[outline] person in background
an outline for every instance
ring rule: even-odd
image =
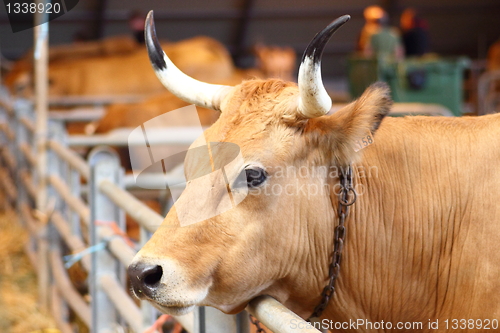
[[[357,51],[364,54],[368,47],[370,42],[371,36],[379,31],[380,27],[379,20],[385,16],[387,16],[385,12],[381,7],[377,6],[370,6],[364,9],[363,15],[365,19],[365,24],[363,27],[358,39]]]
[[[400,60],[403,56],[403,50],[399,33],[396,29],[389,27],[388,16],[384,15],[376,21],[378,28],[376,32],[371,35],[369,43],[364,52],[364,56],[374,56],[384,61],[391,60]]]
[[[400,26],[402,33],[403,44],[405,52],[405,56],[409,57],[414,56],[421,56],[429,52],[429,36],[427,22],[420,17],[415,9],[411,8],[407,8],[402,14],[400,20]]]
[[[491,45],[488,51],[487,68],[488,71],[491,71],[500,70],[500,40],[499,38],[496,42]]]
[[[135,10],[130,14],[128,22],[129,26],[131,29],[136,40],[139,44],[144,44],[145,40],[144,33],[145,20],[145,16],[143,14],[140,10]]]

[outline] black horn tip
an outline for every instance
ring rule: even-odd
[[[312,58],[314,63],[319,63],[321,60],[321,58],[324,48],[331,37],[343,24],[350,20],[351,16],[349,15],[343,15],[330,23],[330,24],[317,34],[309,44],[304,53],[301,61],[303,62],[306,57]]]
[[[150,60],[154,68],[158,70],[162,70],[166,69],[167,65],[164,59],[163,55],[163,51],[156,35],[156,31],[154,22],[153,9],[148,14],[146,19],[145,26],[145,40]]]

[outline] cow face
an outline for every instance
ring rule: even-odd
[[[204,133],[205,142],[236,144],[241,151],[242,161],[231,173],[242,175],[237,183],[229,182],[228,186],[233,190],[243,186],[248,193],[244,199],[232,208],[193,224],[183,225],[181,218],[190,207],[199,207],[200,201],[214,206],[214,198],[220,198],[219,192],[226,191],[208,180],[197,183],[195,175],[200,174],[200,165],[195,159],[185,160],[186,179],[191,179],[178,201],[181,205],[171,210],[160,227],[138,254],[128,269],[135,295],[150,301],[161,311],[176,315],[185,313],[197,305],[213,306],[229,314],[242,310],[251,299],[264,293],[276,298],[301,316],[310,315],[327,280],[336,208],[334,190],[339,178],[332,173],[360,158],[354,150],[355,141],[369,132],[373,133],[389,110],[391,104],[386,86],[379,84],[370,87],[360,99],[330,116],[316,117],[318,113],[325,114],[330,107],[326,93],[318,78],[313,55],[300,70],[299,85],[275,79],[246,81],[236,87],[208,86],[186,77],[176,78],[179,74],[168,58],[159,56],[153,40],[152,18],[150,13],[147,22],[147,38],[153,64],[164,84],[183,98],[222,111],[219,120]],[[184,82],[190,89],[173,88],[169,85]],[[202,89],[193,95],[193,86]],[[192,147],[201,145],[197,141]]]

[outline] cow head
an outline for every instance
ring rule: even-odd
[[[194,224],[182,227],[179,217],[178,207],[174,206],[158,229],[128,267],[135,296],[151,301],[161,311],[172,314],[184,314],[196,305],[209,305],[228,313],[241,311],[251,299],[259,295],[266,294],[276,298],[301,316],[308,316],[319,301],[321,291],[327,281],[337,200],[333,192],[339,178],[331,172],[358,160],[360,154],[354,151],[355,142],[369,132],[374,133],[391,106],[387,87],[382,84],[374,84],[356,101],[331,115],[326,115],[332,106],[321,80],[320,58],[324,47],[333,32],[348,20],[348,15],[337,19],[315,37],[305,52],[299,71],[298,85],[277,79],[246,81],[235,87],[215,85],[199,82],[181,73],[162,51],[156,39],[151,12],[146,21],[146,39],[152,64],[159,78],[168,89],[179,97],[191,103],[221,111],[219,120],[203,134],[206,142],[228,142],[238,145],[244,160],[236,171],[243,176],[248,193],[245,199],[231,209]],[[214,204],[205,196],[213,196],[218,189],[208,180],[201,185],[188,182],[179,200],[183,199],[183,210],[192,203],[193,211],[200,201]],[[188,179],[199,171],[200,166],[192,161],[185,161],[185,172]]]

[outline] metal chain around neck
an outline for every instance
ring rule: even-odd
[[[328,305],[335,292],[335,282],[339,276],[340,272],[340,267],[345,238],[346,234],[345,221],[349,212],[349,207],[354,204],[357,198],[357,195],[353,187],[352,174],[352,166],[350,164],[345,171],[343,169],[340,176],[340,189],[338,197],[338,224],[335,228],[334,235],[334,249],[329,269],[329,281],[327,287],[326,285],[321,294],[321,301],[315,308],[313,313],[307,321],[311,321],[314,318],[319,318]]]
[[[345,171],[343,169],[339,177],[340,181],[340,189],[338,197],[338,224],[335,228],[334,235],[334,250],[332,256],[332,260],[329,267],[329,283],[323,290],[321,294],[321,302],[316,306],[312,315],[307,321],[310,321],[314,318],[319,318],[328,305],[335,292],[335,282],[340,273],[340,265],[342,256],[342,252],[346,235],[345,222],[349,211],[349,207],[354,204],[357,198],[357,195],[353,187],[352,174],[352,166],[350,164]],[[250,321],[257,328],[256,333],[267,333],[260,325],[260,322],[251,315],[249,315]]]

